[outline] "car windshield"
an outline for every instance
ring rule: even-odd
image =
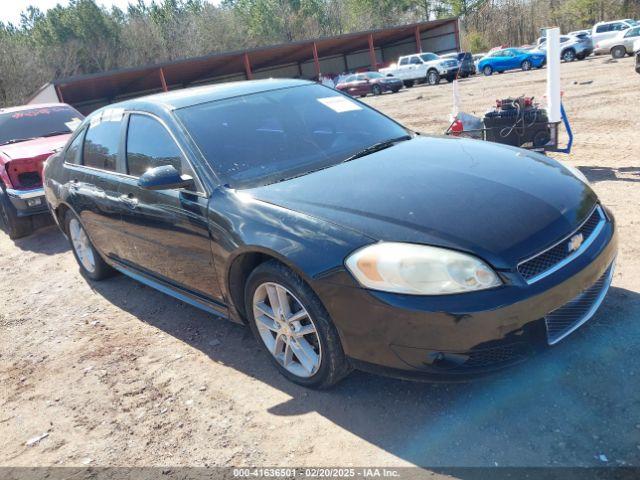
[[[420,56],[422,60],[426,62],[430,61],[437,60],[440,58],[438,55],[431,53],[427,53],[425,54],[421,54]]]
[[[55,106],[21,110],[12,112],[0,113],[0,144],[16,143],[34,138],[71,133],[75,127],[79,124],[82,118],[80,114],[74,109],[64,106]]]
[[[263,92],[215,101],[179,109],[176,113],[222,182],[232,188],[247,188],[267,184],[302,175],[338,164],[376,144],[407,136],[408,130],[367,106],[329,88],[319,85],[301,86]]]

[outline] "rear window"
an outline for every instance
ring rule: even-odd
[[[99,119],[93,119],[85,136],[83,152],[83,165],[109,171],[116,171],[121,128],[121,123],[120,119]]]
[[[66,106],[52,106],[4,113],[0,113],[0,144],[15,143],[41,137],[52,136],[71,133],[80,123],[83,118],[83,116],[73,108]]]

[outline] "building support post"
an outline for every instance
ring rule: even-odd
[[[456,47],[456,51],[460,51],[460,46],[459,27],[459,19],[456,19],[455,22],[455,35]]]
[[[64,100],[60,86],[57,86],[56,84],[55,89],[56,93],[58,98],[61,103],[64,103]]]
[[[377,71],[377,62],[376,55],[374,47],[373,35],[369,33],[368,37],[368,41],[369,51],[370,56],[371,68],[375,71]]]
[[[422,53],[422,46],[421,35],[419,26],[415,26],[415,37],[417,53]]]
[[[167,93],[168,89],[162,66],[159,70],[159,74],[163,91]]]
[[[252,80],[253,78],[250,61],[248,54],[248,53],[245,52],[243,58],[245,71],[246,79],[248,80]]]
[[[316,73],[317,79],[319,82],[321,73],[320,70],[320,66],[317,47],[316,42],[313,42],[313,52],[314,62]]]

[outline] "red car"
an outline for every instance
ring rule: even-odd
[[[82,120],[84,116],[70,106],[65,104],[41,104],[0,109],[0,222],[11,239],[16,239],[31,233],[38,220],[48,220],[50,216],[44,196],[42,177],[43,164],[50,155],[64,146],[72,131]]]
[[[401,80],[395,77],[387,77],[377,72],[366,72],[357,74],[350,75],[341,81],[336,85],[336,89],[340,90],[353,96],[359,96],[363,97],[368,94],[379,95],[386,91],[397,92],[402,88],[403,84]]]

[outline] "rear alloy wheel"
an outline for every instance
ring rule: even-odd
[[[531,70],[532,66],[531,62],[528,60],[524,60],[521,65],[521,67],[523,71],[527,71]]]
[[[493,72],[493,70],[491,66],[488,65],[483,68],[483,74],[486,76],[491,76]]]
[[[115,272],[102,258],[93,245],[79,219],[70,209],[66,214],[65,220],[66,230],[74,255],[80,267],[80,270],[83,275],[93,280],[101,280],[112,276]]]
[[[382,90],[380,86],[376,84],[372,86],[372,91],[373,95],[379,96],[378,95],[382,94]]]
[[[326,388],[336,383],[346,375],[350,370],[335,328],[322,304],[315,294],[300,277],[285,266],[275,261],[269,261],[257,267],[251,274],[247,282],[245,294],[245,303],[250,325],[255,337],[271,358],[281,373],[290,380],[304,386],[314,388]]]
[[[610,53],[611,53],[612,58],[618,59],[623,58],[626,54],[626,50],[624,46],[616,46],[612,48]]]
[[[575,60],[576,60],[576,54],[574,50],[572,49],[566,49],[562,54],[562,59],[566,62],[571,62]]]
[[[427,74],[426,80],[427,80],[428,85],[435,86],[433,85],[438,85],[440,82],[440,76],[438,72],[434,70],[430,70]]]

